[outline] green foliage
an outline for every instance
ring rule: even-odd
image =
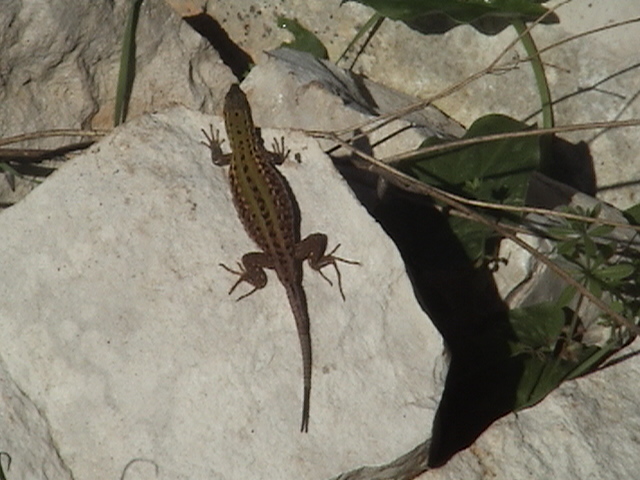
[[[571,329],[571,318],[566,317],[571,313],[550,302],[517,309],[509,311],[509,321],[515,337],[509,344],[513,357],[517,357],[521,362],[523,371],[516,389],[516,396],[513,409],[518,410],[529,407],[539,402],[564,381],[584,374],[591,370],[620,346],[613,338],[602,346],[583,344]]]
[[[457,147],[443,153],[429,154],[422,158],[400,164],[399,168],[422,181],[468,198],[512,205],[523,205],[530,174],[538,168],[540,159],[537,136],[529,137],[504,139],[480,143],[461,148]],[[528,125],[503,115],[488,115],[475,121],[467,131],[462,140],[500,133],[516,132],[526,130]],[[446,143],[442,140],[433,137],[424,142],[419,148]]]
[[[594,296],[601,299],[605,293],[617,311],[628,318],[634,318],[638,313],[637,300],[633,300],[638,288],[636,279],[640,278],[640,261],[637,250],[632,249],[626,244],[609,237],[614,230],[612,226],[561,218],[558,226],[549,229],[548,233],[556,240],[556,252],[564,261],[563,266],[574,278],[587,287]],[[578,207],[563,209],[568,212],[586,217],[597,218],[601,210],[601,205],[589,210]],[[559,304],[567,304],[575,295],[574,289],[568,288],[559,299]]]
[[[565,324],[565,315],[562,309],[551,303],[545,303],[512,310],[509,313],[509,321],[512,329],[517,340],[511,345],[512,354],[516,355],[522,352],[547,354],[552,352]]]
[[[15,177],[22,177],[22,175],[15,170],[12,166],[5,162],[0,162],[0,169],[5,175],[5,177],[9,184],[12,191],[15,191]]]
[[[124,32],[123,39],[119,72],[114,113],[114,126],[117,126],[125,121],[130,97],[133,85],[135,74],[135,36],[141,5],[143,0],[132,0],[128,17]]]
[[[588,345],[582,342],[579,332],[579,309],[581,298],[577,300],[575,311],[567,308],[576,299],[575,287],[567,287],[554,304],[544,304],[510,311],[510,320],[516,339],[511,345],[513,354],[524,360],[524,371],[517,389],[515,410],[525,408],[538,402],[564,381],[583,375],[591,371],[610,355],[622,347],[628,336],[612,325],[610,338],[603,345]],[[640,277],[640,263],[635,252],[625,257],[626,246],[609,236],[613,230],[611,226],[571,219],[561,218],[558,226],[549,229],[548,233],[557,241],[555,251],[565,269],[597,298],[607,298],[614,310],[631,319],[638,315],[637,286],[636,279]],[[577,207],[565,210],[569,213],[585,217],[598,218],[602,207],[598,206],[590,210]]]
[[[368,42],[373,36],[377,31],[382,24],[385,18],[377,13],[374,13],[370,18],[363,26],[359,28],[356,34],[339,57],[335,63],[338,64],[347,54],[354,46],[358,41],[365,33],[369,32],[368,39],[361,48],[361,52]],[[357,60],[357,54],[356,57]],[[354,61],[355,64],[355,58]]]
[[[282,46],[309,53],[317,58],[324,59],[328,59],[328,53],[326,48],[318,37],[300,24],[297,20],[280,16],[277,20],[278,26],[289,31],[294,37],[294,41],[280,44]]]
[[[537,17],[546,13],[547,9],[529,0],[494,0],[490,2],[483,0],[357,0],[358,2],[373,8],[381,14],[395,20],[411,20],[417,16],[432,13],[444,13],[460,23],[468,23],[486,15],[495,15],[504,17],[523,18]]]
[[[424,33],[442,32],[457,25],[464,24],[470,24],[487,34],[497,33],[514,20],[532,21],[547,13],[548,9],[538,4],[544,2],[529,0],[494,0],[490,1],[480,0],[353,0],[375,9],[378,13],[390,19],[404,21],[408,26]],[[546,23],[557,22],[557,17],[553,14],[546,16]]]
[[[510,357],[498,359],[499,364],[492,367],[509,370],[511,363],[522,369],[515,388],[513,410],[519,410],[538,403],[563,382],[591,371],[622,346],[626,337],[611,325],[611,337],[602,344],[584,344],[580,331],[581,320],[578,315],[579,308],[568,308],[576,298],[576,289],[569,286],[556,302],[539,304],[508,311],[508,329],[503,333],[510,350]],[[541,162],[540,136],[501,140],[448,149],[445,153],[429,154],[398,165],[401,170],[426,183],[470,199],[519,206],[523,205],[531,174],[538,170]],[[633,279],[640,278],[640,261],[637,256],[622,257],[625,246],[608,237],[615,230],[613,226],[563,218],[547,232],[556,242],[556,251],[564,269],[599,299],[606,293],[612,307],[630,319],[638,315],[638,302],[629,299],[638,296],[638,288]],[[501,237],[490,227],[462,217],[449,216],[449,224],[471,260],[475,261],[489,257]],[[468,130],[464,139],[525,130],[527,126],[510,118],[498,115],[489,115],[478,120]],[[589,211],[579,208],[568,210],[575,215],[596,218],[601,213],[599,207]],[[499,219],[518,222],[518,216],[485,212]],[[421,147],[444,143],[438,139],[429,139]],[[627,215],[634,216],[639,210],[631,210]]]
[[[550,353],[532,354],[527,355],[524,362],[524,369],[516,391],[516,397],[513,410],[517,411],[534,405],[542,400],[563,382],[580,376],[592,370],[606,358],[613,353],[618,346],[613,344],[611,346],[599,347],[595,345],[587,346],[579,342],[571,342],[566,350],[567,359]]]
[[[541,162],[538,137],[523,137],[498,140],[463,147],[453,148],[443,153],[429,154],[417,159],[400,163],[397,168],[421,181],[458,195],[475,200],[519,206],[523,205],[531,173],[535,172]],[[470,220],[458,217],[450,217],[450,225],[456,235],[460,240],[470,260],[475,261],[493,253],[493,242],[489,242],[498,238],[492,228]],[[527,125],[502,115],[488,115],[477,120],[468,130],[463,139],[474,138],[491,134],[521,131],[527,129]],[[420,148],[444,143],[442,139],[432,138],[424,141]]]
[[[590,372],[621,347],[629,336],[611,323],[611,337],[596,345],[583,342],[580,315],[583,298],[576,295],[577,288],[569,286],[555,302],[534,305],[509,311],[507,325],[501,324],[486,335],[475,338],[475,348],[482,353],[479,368],[495,368],[500,371],[521,370],[514,393],[513,411],[534,405],[565,381]],[[398,169],[425,183],[468,199],[512,206],[523,206],[532,173],[544,169],[553,160],[551,135],[504,139],[461,147],[452,147],[444,152],[414,157],[397,165]],[[516,28],[532,64],[540,95],[544,126],[554,126],[552,102],[543,66],[533,39],[524,22],[536,20],[549,12],[539,0],[355,0],[374,9],[381,16],[406,23],[409,27],[423,33],[443,32],[459,24],[470,24],[486,33],[494,33],[510,24]],[[597,298],[606,300],[613,310],[629,318],[638,318],[640,290],[635,279],[640,278],[640,261],[636,252],[609,237],[615,228],[606,225],[564,219],[546,233],[556,241],[555,258],[567,272]],[[477,265],[493,255],[501,238],[490,226],[459,216],[449,215],[449,225],[472,262]],[[527,130],[528,126],[503,115],[488,115],[474,122],[463,139]],[[497,221],[509,220],[517,225],[520,218],[518,214],[484,210],[484,216],[491,215]],[[640,204],[625,212],[631,223],[640,224]],[[508,354],[484,361],[504,343],[508,344]],[[600,212],[597,208],[592,211],[572,210],[576,215],[597,217]],[[420,148],[446,143],[442,139],[430,138]],[[552,14],[545,17],[545,23],[558,22],[557,16]]]
[[[629,208],[623,212],[625,216],[629,223],[636,226],[640,225],[640,203]]]

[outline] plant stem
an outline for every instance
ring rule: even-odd
[[[529,61],[532,67],[541,102],[541,109],[544,128],[554,128],[554,120],[551,96],[541,57],[529,30],[521,19],[515,19],[511,23],[516,30],[528,56]],[[547,174],[553,170],[552,135],[542,135],[540,138],[540,168],[541,172]]]
[[[124,31],[116,95],[114,113],[114,126],[118,126],[125,120],[132,88],[135,71],[135,34],[141,5],[143,0],[132,0]]]
[[[518,34],[528,56],[532,67],[541,101],[541,108],[543,119],[543,128],[552,128],[554,125],[554,120],[551,96],[549,87],[542,62],[533,38],[522,20],[516,19],[511,22]]]

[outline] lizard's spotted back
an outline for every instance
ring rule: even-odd
[[[213,162],[218,165],[230,164],[229,177],[234,203],[241,221],[246,231],[262,251],[246,253],[238,271],[221,264],[225,269],[237,275],[238,279],[229,292],[230,294],[242,282],[248,282],[254,289],[238,298],[242,299],[266,285],[268,279],[263,269],[273,269],[284,287],[295,319],[302,352],[304,389],[301,431],[308,431],[310,400],[312,356],[309,320],[306,297],[302,285],[302,261],[307,260],[312,269],[319,271],[327,265],[333,265],[337,272],[340,291],[344,299],[336,262],[356,263],[334,256],[335,249],[326,255],[327,235],[315,233],[300,241],[298,210],[295,198],[285,179],[275,166],[285,161],[286,155],[283,144],[280,151],[272,152],[265,149],[259,132],[254,125],[249,104],[245,95],[238,85],[234,83],[225,97],[224,108],[225,125],[232,152],[223,156],[217,136],[207,136],[211,150]]]
[[[233,85],[225,97],[225,123],[232,150],[229,175],[235,205],[246,231],[262,250],[276,254],[276,272],[291,280],[295,279],[295,269],[291,263],[295,243],[299,240],[299,231],[295,216],[297,209],[290,194],[290,189],[285,179],[274,165],[285,160],[281,152],[272,153],[265,149],[261,138],[253,122],[250,106],[245,95],[237,85]]]

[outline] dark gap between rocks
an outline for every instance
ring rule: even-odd
[[[221,25],[211,16],[205,13],[183,18],[196,31],[210,43],[213,48],[218,52],[223,62],[231,69],[233,73],[238,79],[242,79],[250,69],[254,63],[251,57],[235,43],[231,39]]]

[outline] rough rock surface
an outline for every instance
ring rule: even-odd
[[[442,341],[416,303],[396,249],[355,200],[314,141],[288,134],[288,147],[302,154],[303,163],[290,162],[283,168],[301,205],[303,235],[316,231],[328,232],[331,246],[341,242],[340,255],[362,261],[362,266],[342,266],[346,302],[318,275],[306,272],[314,351],[314,366],[310,434],[299,433],[301,398],[301,361],[295,325],[283,290],[273,276],[267,288],[238,303],[226,294],[234,278],[218,266],[219,261],[232,265],[242,254],[255,249],[240,225],[232,205],[225,172],[210,163],[201,132],[213,118],[180,108],[132,121],[59,170],[22,202],[1,214],[0,236],[5,249],[0,292],[12,301],[2,304],[2,353],[9,370],[48,419],[61,454],[78,479],[116,478],[129,460],[142,457],[157,462],[163,478],[250,478],[260,471],[263,478],[328,477],[335,472],[405,452],[428,431],[435,402],[428,384]]]
[[[310,434],[299,435],[301,370],[296,331],[281,288],[272,277],[268,288],[237,304],[225,294],[233,279],[216,265],[222,261],[231,264],[252,247],[235,216],[222,170],[210,166],[199,130],[213,120],[180,107],[131,122],[61,169],[22,202],[0,215],[2,245],[0,354],[3,360],[0,450],[12,454],[11,470],[6,471],[6,457],[0,458],[8,478],[119,478],[126,464],[136,457],[151,460],[159,467],[159,478],[324,478],[362,465],[389,462],[427,438],[441,386],[441,341],[417,306],[395,248],[362,212],[313,142],[288,134],[290,148],[303,154],[303,163],[284,166],[303,210],[303,234],[324,230],[345,257],[361,260],[363,266],[342,268],[347,301],[315,274],[307,271],[315,360]],[[0,126],[3,136],[51,128],[106,127],[111,120],[122,29],[128,2],[28,1],[8,1],[0,11],[1,77]],[[446,466],[422,475],[429,479],[489,478],[632,479],[638,470],[639,391],[637,387],[640,362],[633,355],[611,368],[563,386],[534,408],[500,420]],[[177,104],[211,113],[234,78],[207,43],[159,2],[143,2],[130,118]],[[463,28],[425,43],[398,23],[387,22],[361,64],[364,70],[426,96],[477,68],[492,45],[501,43]],[[624,114],[637,117],[635,70],[628,68],[630,54],[590,41],[557,53],[550,60],[566,69],[549,71],[556,96],[568,96],[558,109],[562,120],[585,121],[612,119]],[[532,94],[509,86],[530,84],[526,67],[447,99],[452,114],[463,122],[503,107],[524,117],[536,108]],[[609,186],[635,179],[634,134],[621,130],[589,138],[600,180]],[[222,20],[225,31],[247,31],[256,50],[278,47],[281,38],[266,40],[256,22],[272,27],[273,11],[253,12],[250,17],[220,11],[227,2],[210,2],[209,13]],[[287,4],[289,16],[333,14],[323,1]],[[637,202],[637,190],[630,186],[605,189],[609,201]],[[357,5],[353,19],[343,15],[341,9],[340,28],[346,38],[368,11]],[[459,57],[453,65],[447,45],[461,44],[475,64],[467,68]],[[152,466],[136,462],[124,478],[155,478]],[[315,105],[306,98],[307,115],[336,111],[341,104]],[[583,14],[569,11],[572,32]],[[273,90],[269,105],[290,92]],[[60,145],[47,139],[29,146]],[[421,83],[408,85],[408,70]],[[630,17],[637,4],[624,2]],[[254,72],[253,86],[265,89]],[[315,24],[335,25],[316,16]]]

